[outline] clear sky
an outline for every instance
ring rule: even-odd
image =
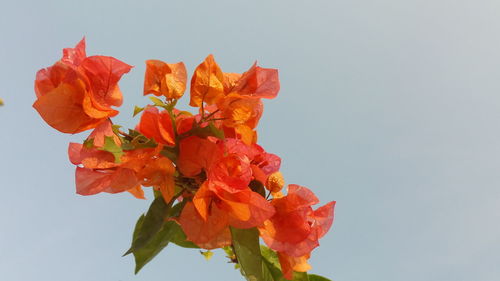
[[[312,255],[313,272],[341,281],[495,281],[500,280],[500,66],[500,3],[496,0],[415,0],[241,1],[237,0],[179,1],[16,1],[0,0],[0,96],[5,103],[0,112],[0,279],[8,281],[88,281],[243,280],[219,252],[208,262],[196,251],[169,246],[135,277],[133,273],[133,257],[120,257],[129,245],[134,224],[151,202],[134,199],[127,194],[83,197],[75,194],[73,166],[68,162],[66,149],[69,141],[82,141],[87,134],[65,135],[49,128],[31,107],[34,100],[33,83],[36,70],[50,65],[60,58],[62,48],[74,46],[85,34],[89,53],[114,56],[136,67],[121,82],[125,100],[116,123],[131,127],[132,106],[147,104],[142,92],[145,59],[155,59],[171,62],[184,61],[190,73],[209,53],[213,53],[225,72],[244,72],[256,59],[264,67],[279,68],[282,87],[278,99],[265,102],[265,112],[260,124],[260,141],[266,149],[283,157],[282,170],[288,183],[301,184],[314,190],[324,203],[337,200],[336,218],[332,229]]]

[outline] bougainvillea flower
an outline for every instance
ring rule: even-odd
[[[193,115],[190,113],[185,111],[181,111],[174,109],[174,113],[176,117],[176,126],[177,134],[180,135],[184,134],[191,130],[199,117],[199,115]]]
[[[113,106],[121,106],[123,99],[122,94],[118,86],[119,81],[123,75],[129,72],[132,67],[125,63],[112,57],[106,56],[92,56],[84,59],[79,66],[78,70],[84,73],[88,80],[88,84],[89,94],[85,96],[84,103],[84,108],[89,115],[96,118],[101,118],[115,116],[119,112],[111,108]]]
[[[222,111],[222,116],[224,119],[224,125],[228,127],[237,127],[243,125],[245,125],[253,129],[257,126],[258,122],[262,115],[263,111],[263,105],[260,99],[254,98],[248,96],[244,96],[237,94],[230,94],[222,100],[218,106]]]
[[[184,209],[182,213],[179,221],[189,240],[202,247],[210,241],[220,241],[219,235],[230,226],[241,228],[250,228],[260,225],[274,214],[274,208],[267,200],[257,193],[248,188],[243,188],[239,191],[234,191],[234,188],[228,187],[224,182],[212,182],[207,179],[201,186],[192,200],[192,208]]]
[[[70,160],[73,164],[78,165],[76,172],[76,181],[77,193],[83,195],[90,195],[102,192],[115,193],[128,191],[138,198],[144,198],[144,194],[139,186],[151,186],[161,191],[166,203],[172,198],[174,191],[174,178],[175,168],[172,162],[168,158],[158,155],[162,147],[126,151],[120,159],[120,163],[116,163],[112,153],[94,148],[88,148],[81,144],[71,143],[68,150]]]
[[[225,153],[233,153],[241,155],[245,155],[250,161],[250,167],[251,165],[253,179],[259,181],[265,185],[269,176],[273,173],[279,171],[281,163],[281,158],[276,155],[271,153],[267,153],[260,145],[256,144],[248,145],[239,139],[227,138],[223,141],[219,142],[219,145],[222,145]]]
[[[114,193],[118,193],[126,191],[135,187],[139,184],[139,182],[133,170],[118,167],[117,169],[90,169],[79,167],[77,166],[75,176],[77,194],[84,195],[93,195],[101,192]]]
[[[252,170],[250,166],[250,160],[244,155],[240,155],[233,153],[218,158],[211,166],[208,172],[207,178],[212,181],[225,183],[228,187],[230,192],[235,192],[247,188],[252,178]]]
[[[190,98],[190,106],[201,107],[203,103],[214,104],[224,95],[224,77],[220,68],[213,58],[213,55],[209,55],[195,70],[191,81]]]
[[[221,157],[223,152],[221,150],[216,144],[206,139],[195,136],[191,136],[180,141],[179,148],[179,156],[177,162],[179,170],[184,176],[193,177],[199,174],[204,170],[207,170],[216,161]]]
[[[160,190],[165,202],[169,202],[173,198],[175,191],[175,183],[173,175],[175,174],[175,168],[171,160],[165,157],[158,157],[154,158],[147,162],[145,166],[137,172],[138,178],[142,180],[141,183],[142,186],[150,187],[154,187]]]
[[[231,237],[227,223],[227,213],[217,207],[217,205],[211,206],[210,212],[206,218],[202,218],[192,202],[187,202],[179,218],[179,222],[188,239],[200,247],[207,249],[213,249],[231,245]]]
[[[187,74],[185,66],[183,62],[181,62],[170,64],[157,60],[146,60],[146,68],[144,84],[144,95],[151,94],[158,96],[164,96],[169,99],[178,99],[182,97],[186,88]]]
[[[223,78],[224,94],[226,95],[230,93],[240,78],[241,78],[242,74],[236,73],[223,73]]]
[[[87,168],[94,169],[104,169],[113,168],[119,166],[119,164],[115,162],[115,157],[110,153],[106,151],[101,150],[94,148],[87,148],[83,145],[78,143],[70,143],[68,148],[68,152],[69,158],[71,163],[75,165],[82,165]]]
[[[263,226],[259,227],[261,236],[266,244],[272,249],[284,255],[297,258],[309,255],[311,251],[319,245],[318,240],[326,234],[333,222],[335,202],[331,202],[315,210],[310,207],[320,202],[312,191],[304,187],[296,185],[288,185],[288,195],[281,198],[274,198],[271,203],[275,208],[276,212],[273,217],[265,222]]]
[[[52,66],[41,70],[37,72],[35,83],[35,90],[37,98],[33,106],[50,126],[64,133],[76,133],[96,127],[104,120],[119,113],[111,106],[120,106],[122,102],[122,95],[117,83],[123,74],[129,72],[132,67],[112,57],[104,56],[96,56],[86,57],[84,38],[73,48],[67,48],[63,50],[63,57]]]
[[[236,81],[234,82],[234,86],[228,92],[234,92],[242,95],[260,98],[264,98],[271,99],[276,97],[279,91],[280,87],[278,73],[277,69],[264,68],[257,66],[255,62],[254,65],[247,71]],[[230,82],[229,78],[234,78],[229,76],[227,81]]]
[[[140,132],[145,136],[153,139],[158,143],[171,146],[175,145],[175,139],[173,126],[171,118],[168,112],[164,111],[160,112],[157,107],[151,106],[147,106],[142,115],[139,123],[136,129]]]

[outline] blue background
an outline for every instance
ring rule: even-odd
[[[60,58],[62,48],[74,46],[85,34],[88,54],[112,55],[136,67],[123,78],[121,84],[125,101],[115,122],[132,128],[137,120],[131,120],[133,106],[149,102],[142,95],[144,60],[153,58],[170,62],[185,61],[190,74],[208,53],[213,53],[225,72],[244,72],[256,59],[264,67],[279,68],[282,88],[278,98],[265,103],[266,109],[259,128],[261,145],[283,158],[282,170],[287,182],[309,186],[325,202],[337,200],[336,219],[332,229],[312,255],[313,272],[341,281],[500,280],[500,188],[500,97],[500,5],[498,1],[422,0],[232,1],[12,1],[0,0],[0,95],[6,105],[0,108],[0,279],[8,281],[169,280],[243,280],[218,250],[208,263],[197,251],[170,246],[134,277],[132,257],[120,257],[129,245],[134,224],[151,202],[135,199],[127,194],[84,197],[74,194],[74,167],[68,162],[66,149],[69,141],[82,141],[87,133],[71,136],[56,132],[43,122],[31,106],[35,99],[33,81],[37,70],[50,65]]]

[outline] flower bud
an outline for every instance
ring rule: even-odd
[[[276,193],[280,191],[283,187],[285,184],[285,182],[282,174],[280,174],[282,173],[278,171],[273,173],[267,178],[266,184],[266,188],[270,191],[274,193]]]

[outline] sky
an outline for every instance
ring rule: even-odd
[[[36,71],[51,65],[61,57],[62,48],[74,46],[84,35],[87,41],[87,54],[110,55],[136,67],[120,81],[125,102],[114,122],[132,128],[137,120],[131,118],[134,105],[145,105],[148,101],[142,94],[145,59],[158,59],[170,62],[185,61],[189,74],[211,52],[225,72],[244,72],[256,59],[262,67],[279,68],[281,90],[276,100],[265,100],[265,111],[259,126],[259,141],[267,150],[282,157],[282,171],[287,182],[307,186],[317,194],[322,204],[337,200],[335,223],[311,257],[312,272],[340,281],[441,281],[500,280],[500,130],[500,2],[493,0],[386,0],[242,1],[236,0],[184,1],[14,1],[0,0],[0,96],[6,104],[0,110],[0,275],[3,281],[70,281],[244,280],[218,250],[209,262],[196,251],[170,245],[137,275],[133,274],[133,257],[120,257],[128,247],[136,220],[146,210],[151,200],[138,200],[127,194],[80,196],[74,192],[74,167],[67,159],[67,142],[82,142],[88,134],[66,135],[49,128],[31,106],[35,99],[33,84]]]

